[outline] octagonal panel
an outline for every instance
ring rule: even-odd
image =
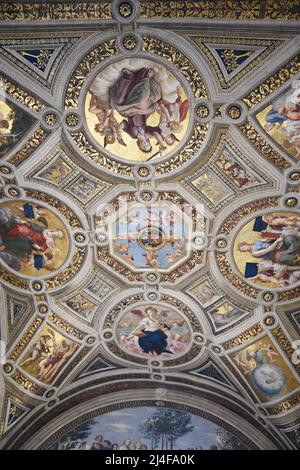
[[[142,204],[134,204],[124,211],[117,214],[114,220],[110,221],[108,229],[110,237],[109,251],[111,256],[117,259],[134,271],[143,271],[153,269],[157,271],[170,271],[187,259],[190,251],[190,240],[191,228],[187,217],[179,208],[164,204],[159,203],[148,206]]]

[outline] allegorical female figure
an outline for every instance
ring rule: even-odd
[[[143,352],[154,356],[159,355],[163,353],[168,353],[172,354],[172,352],[168,349],[169,337],[165,332],[170,330],[170,326],[169,326],[162,322],[157,309],[153,307],[148,307],[145,312],[147,316],[141,320],[131,335],[138,337],[138,343]]]

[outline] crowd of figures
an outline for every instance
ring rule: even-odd
[[[110,450],[114,451],[155,450],[210,450],[233,449],[246,449],[240,440],[224,429],[205,419],[185,411],[168,408],[154,407],[135,407],[113,411],[99,416],[94,419],[84,422],[63,436],[51,446],[51,450]],[[105,428],[105,434],[100,432]]]
[[[258,217],[252,222],[246,226],[248,240],[237,243],[237,257],[239,253],[247,253],[250,259],[246,261],[244,274],[246,278],[260,284],[271,283],[276,287],[286,287],[296,284],[300,279],[300,216],[294,213],[269,213]]]
[[[119,451],[126,450],[132,451],[135,450],[152,450],[144,443],[140,441],[133,442],[131,438],[125,439],[121,444],[113,443],[103,437],[103,435],[99,435],[95,437],[93,442],[91,443],[84,441],[69,442],[68,440],[60,441],[57,450],[90,450],[94,451],[99,450],[121,450]],[[176,449],[179,450],[219,450],[218,445],[212,445],[205,449],[201,446],[196,447],[192,448],[182,449]]]

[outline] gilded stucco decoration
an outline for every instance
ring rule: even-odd
[[[223,0],[211,2],[114,0],[94,2],[0,2],[0,336],[1,344],[0,397],[0,449],[91,449],[112,446],[114,450],[203,448],[208,449],[300,449],[299,337],[300,257],[300,129],[299,6],[295,0],[254,2]],[[164,420],[171,423],[164,439],[149,437],[149,426]],[[174,430],[182,418],[186,424],[180,436]],[[103,443],[95,438],[104,433]]]

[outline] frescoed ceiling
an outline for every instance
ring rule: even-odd
[[[210,2],[113,0],[93,2],[0,2],[0,300],[1,304],[0,443],[1,449],[47,449],[68,432],[92,418],[124,408],[158,407],[185,411],[216,424],[238,438],[246,449],[294,449],[300,447],[300,300],[300,117],[299,2],[214,0]]]

